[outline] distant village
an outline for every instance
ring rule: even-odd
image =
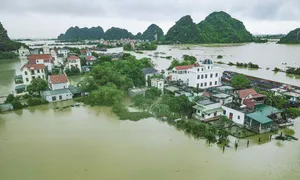
[[[254,132],[259,133],[264,133],[269,132],[275,128],[289,126],[293,125],[293,121],[285,116],[282,110],[265,104],[267,96],[256,91],[255,88],[236,90],[226,82],[231,78],[231,73],[215,65],[213,61],[209,59],[197,60],[194,64],[177,66],[170,70],[165,70],[161,72],[152,67],[143,69],[146,81],[145,88],[133,88],[129,89],[128,96],[133,97],[139,94],[144,94],[148,87],[155,87],[159,89],[164,93],[168,93],[177,96],[186,95],[191,102],[197,102],[193,109],[193,118],[202,122],[212,122],[219,119],[221,116],[225,116],[238,126],[245,127]],[[103,55],[112,57],[113,60],[122,60],[123,52],[117,53],[106,53],[104,49],[90,48],[84,48],[80,49],[80,55],[70,51],[69,47],[51,48],[46,45],[41,48],[29,49],[25,47],[21,47],[18,52],[22,65],[20,73],[14,77],[15,83],[14,96],[21,96],[27,93],[26,87],[35,79],[40,78],[48,81],[48,89],[41,92],[41,97],[48,102],[54,102],[72,99],[74,97],[86,94],[80,88],[75,85],[70,85],[69,79],[66,71],[73,68],[78,69],[81,73],[90,71],[97,60],[93,53],[97,53],[99,56]],[[282,84],[275,84],[269,83],[268,91],[270,91],[285,97],[295,106],[299,106],[300,98],[300,92],[299,87],[293,87]],[[133,40],[111,41],[103,41],[88,41],[90,42],[115,47],[119,44],[131,44],[140,43]],[[253,82],[268,84],[268,82],[255,79],[252,79]],[[81,59],[87,61],[83,66]]]

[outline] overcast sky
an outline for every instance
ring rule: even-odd
[[[287,33],[291,30],[300,27],[300,0],[50,0],[0,0],[0,20],[6,29],[11,38],[56,38],[60,33],[64,32],[71,26],[87,27],[100,26],[106,30],[112,26],[124,28],[135,34],[138,32],[143,32],[150,24],[154,23],[160,26],[165,32],[181,17],[185,15],[191,15],[195,23],[198,23],[213,11],[224,11],[228,13],[233,17],[243,21],[247,29],[253,34],[264,34]]]

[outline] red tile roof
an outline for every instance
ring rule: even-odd
[[[92,56],[86,56],[85,59],[91,61],[96,60],[96,57]]]
[[[190,69],[194,67],[194,65],[186,65],[182,66],[175,66],[175,69],[178,70],[185,70]]]
[[[254,97],[252,98],[264,97],[265,97],[265,96],[258,93],[253,89],[247,89],[243,90],[240,90],[239,89],[238,94],[240,98],[245,98],[250,94]]]
[[[55,84],[64,83],[68,82],[67,76],[64,74],[60,75],[51,75],[49,76],[50,82],[51,84]]]
[[[81,55],[82,54],[86,54],[86,50],[80,50]]]
[[[32,70],[45,69],[45,65],[43,64],[26,64],[20,69],[23,70],[25,68]]]
[[[31,55],[27,56],[28,63],[31,64],[36,64],[36,60],[45,60],[43,61],[47,63],[48,62],[49,62],[53,64],[54,58],[49,54],[34,54],[36,55]]]
[[[80,58],[76,56],[72,55],[74,56],[70,56],[66,59],[69,60],[80,60]]]

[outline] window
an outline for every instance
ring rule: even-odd
[[[240,116],[238,116],[238,119],[240,119]]]
[[[56,101],[56,96],[52,96],[52,101]]]
[[[213,74],[211,74],[210,76],[212,79],[213,75]]]
[[[59,95],[59,99],[62,100],[62,95]]]
[[[207,74],[205,74],[205,80],[207,78]]]
[[[210,82],[210,86],[212,86],[212,82]]]
[[[223,113],[223,115],[226,115],[226,110],[224,110]]]
[[[218,73],[217,74],[216,72],[215,77],[218,77]]]
[[[204,71],[204,68],[202,68],[201,71]]]
[[[41,70],[42,74],[44,71],[42,68]]]
[[[24,72],[26,76],[28,73],[27,71]]]
[[[229,113],[229,119],[233,120],[232,119],[233,117],[233,113]]]
[[[200,75],[199,76],[198,74],[197,79],[200,79]]]
[[[37,73],[40,73],[40,70],[38,68]]]
[[[206,88],[207,84],[206,81],[204,85]]]
[[[205,78],[204,77],[204,75],[201,75],[201,79]]]
[[[35,74],[33,69],[32,71],[31,69],[31,74],[34,75]]]
[[[208,114],[209,117],[211,114]]]
[[[43,74],[42,76],[43,80],[45,77]]]
[[[210,69],[210,66],[208,66],[208,69]]]
[[[198,113],[200,113],[200,110],[198,110]]]
[[[197,83],[197,88],[199,88],[199,83]]]
[[[38,76],[38,78],[41,78],[41,76]]]
[[[214,117],[217,116],[217,112],[215,112],[214,115]]]
[[[202,118],[205,118],[205,116],[206,115],[202,114]]]
[[[198,68],[197,70],[199,73],[200,69],[200,68]]]
[[[201,83],[201,87],[203,87],[203,83]]]
[[[28,80],[30,79],[26,78],[26,82],[30,81]]]
[[[35,79],[35,76],[32,76],[32,79]]]
[[[215,85],[219,84],[217,83],[219,82],[215,81]]]

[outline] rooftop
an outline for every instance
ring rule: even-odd
[[[190,69],[194,67],[194,65],[186,65],[182,66],[175,66],[174,68],[177,70],[186,70]]]
[[[265,116],[268,116],[272,114],[275,114],[283,112],[283,111],[274,107],[263,104],[259,105],[256,105],[254,110],[256,111],[254,112],[257,112]]]
[[[143,68],[142,70],[144,74],[154,74],[158,72],[159,71],[154,68],[150,67],[151,68]]]
[[[95,61],[97,58],[93,56],[86,56],[85,59],[89,61]]]
[[[222,99],[225,99],[230,97],[230,95],[222,93],[218,93],[220,94],[215,94],[211,96]]]
[[[45,65],[43,64],[24,64],[24,66],[20,69],[23,70],[25,68],[32,70],[43,69],[45,69]]]
[[[257,98],[260,97],[264,97],[266,96],[258,93],[253,89],[243,89],[245,90],[241,90],[237,91],[240,98],[246,98],[250,93],[253,97]]]
[[[232,90],[234,90],[234,88],[230,86],[219,86],[221,87],[217,87],[215,88],[221,91]]]
[[[80,58],[76,56],[72,55],[73,56],[70,56],[66,59],[69,60],[80,60]]]
[[[259,112],[256,112],[248,114],[246,116],[262,124],[264,124],[272,122],[273,121],[269,118],[265,116]]]
[[[62,75],[51,75],[49,76],[50,82],[50,83],[54,84],[67,83],[68,81],[68,79],[66,75],[64,74],[60,74]]]
[[[49,54],[33,54],[35,55],[30,55],[26,58],[30,61],[33,60],[43,59],[44,60],[48,60],[52,59],[51,55]]]

